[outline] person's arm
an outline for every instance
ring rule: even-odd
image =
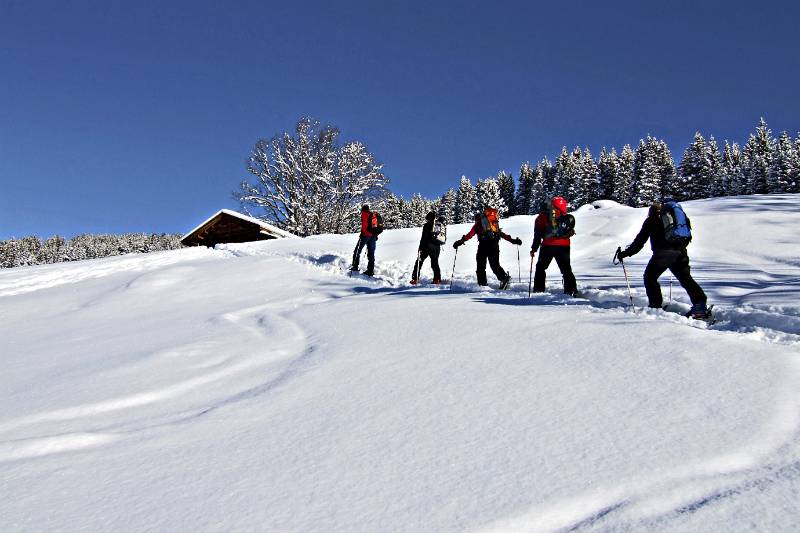
[[[544,233],[544,227],[545,223],[543,215],[539,214],[535,220],[534,229],[534,235],[531,250],[532,255],[536,253],[541,245],[543,239]]]
[[[477,222],[470,230],[466,235],[462,236],[462,238],[454,242],[453,247],[456,248],[462,245],[466,241],[472,238],[476,234],[477,230]]]
[[[620,258],[629,257],[639,253],[650,237],[650,219],[648,218],[644,222],[640,231],[631,244],[620,254]]]
[[[499,234],[503,239],[513,244],[517,245],[521,245],[522,243],[521,239],[517,238],[513,238],[509,235],[501,231],[500,230]]]

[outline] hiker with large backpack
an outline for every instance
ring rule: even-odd
[[[443,217],[436,217],[436,212],[432,211],[426,215],[426,222],[423,226],[421,239],[419,244],[417,257],[412,275],[411,284],[417,284],[422,266],[427,258],[430,257],[434,277],[432,283],[437,284],[441,284],[441,275],[438,261],[441,246],[446,242],[446,225]]]
[[[656,202],[649,208],[648,215],[640,231],[633,241],[625,250],[617,249],[616,258],[622,260],[638,253],[649,239],[653,254],[644,272],[644,281],[650,308],[662,308],[663,298],[658,279],[668,268],[688,294],[693,306],[688,315],[694,318],[706,319],[708,314],[706,294],[691,276],[687,246],[691,240],[691,223],[678,202],[669,199],[662,202]]]
[[[570,237],[574,235],[575,218],[567,212],[568,203],[562,196],[556,196],[548,203],[544,204],[534,223],[534,236],[530,254],[532,262],[538,250],[540,253],[536,265],[533,287],[533,292],[544,292],[546,287],[546,271],[554,258],[563,277],[563,287],[564,293],[573,296],[577,294],[577,283],[571,267],[570,258]]]
[[[381,215],[375,211],[370,211],[369,207],[366,203],[361,210],[361,229],[358,241],[355,248],[352,262],[351,271],[358,271],[360,259],[363,249],[366,245],[367,250],[368,264],[367,269],[362,273],[368,276],[374,276],[374,269],[375,253],[378,236],[383,230],[383,221]]]
[[[486,208],[483,212],[475,215],[475,223],[469,232],[454,243],[453,247],[456,249],[474,236],[478,235],[478,248],[476,258],[477,268],[476,272],[478,284],[482,286],[487,286],[486,267],[487,259],[494,274],[501,282],[501,289],[507,288],[512,276],[502,268],[499,262],[499,242],[500,238],[517,245],[522,245],[521,239],[511,237],[500,229],[499,216],[495,208]]]

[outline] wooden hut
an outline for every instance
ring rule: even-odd
[[[211,247],[223,243],[237,243],[282,238],[294,238],[294,235],[258,219],[227,209],[222,209],[181,238],[181,242],[186,246],[196,246],[201,245]]]

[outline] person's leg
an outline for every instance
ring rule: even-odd
[[[553,258],[553,253],[552,246],[541,246],[539,250],[539,255],[536,266],[533,290],[535,292],[544,292],[546,287],[546,270],[549,266]]]
[[[489,264],[494,274],[501,282],[505,282],[508,278],[508,274],[501,266],[499,260],[499,243],[493,243],[489,249],[487,254],[488,258]]]
[[[571,268],[570,255],[570,246],[561,246],[559,250],[556,250],[554,256],[557,264],[562,274],[564,282],[564,294],[574,295],[577,291],[577,286],[575,277]]]
[[[663,303],[663,298],[658,279],[677,258],[677,254],[670,251],[655,251],[649,262],[644,273],[644,283],[648,299],[648,306],[654,308],[661,308]]]
[[[486,247],[483,243],[479,243],[477,252],[476,257],[476,273],[477,281],[479,285],[483,286],[487,285],[486,271],[487,251]]]
[[[682,287],[685,289],[693,305],[700,304],[705,304],[707,301],[707,296],[699,285],[690,274],[690,268],[688,255],[683,253],[669,268]]]
[[[441,276],[440,267],[438,261],[440,251],[438,248],[429,252],[430,260],[431,258],[431,265],[433,272],[433,279],[434,283],[441,282]]]
[[[360,258],[363,248],[365,244],[365,238],[362,236],[360,236],[358,241],[354,250],[352,262],[351,270],[358,270],[359,266]]]
[[[368,265],[365,274],[370,275],[374,274],[375,251],[376,249],[377,237],[373,236],[373,237],[368,238],[366,243],[367,249]]]

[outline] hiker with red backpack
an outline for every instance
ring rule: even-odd
[[[631,244],[624,250],[618,249],[615,258],[621,261],[638,253],[649,239],[653,254],[644,272],[644,282],[649,303],[649,307],[662,309],[663,297],[658,279],[668,268],[688,294],[693,306],[687,315],[697,319],[708,319],[710,314],[707,305],[707,296],[691,275],[688,255],[686,247],[691,240],[691,223],[680,205],[673,200],[656,201],[650,206],[647,217],[640,231]]]
[[[365,246],[367,249],[368,265],[363,274],[367,276],[374,276],[374,269],[375,253],[378,236],[383,230],[383,223],[382,218],[379,213],[370,210],[368,205],[364,204],[361,210],[361,229],[358,242],[354,250],[351,271],[357,272],[359,268],[360,257]]]
[[[432,284],[441,284],[441,275],[438,260],[441,246],[446,242],[446,225],[443,217],[437,217],[435,212],[432,211],[426,214],[426,222],[423,226],[421,239],[419,244],[417,257],[412,275],[411,284],[414,285],[418,283],[420,271],[426,259],[430,257],[434,277],[433,278]]]
[[[546,270],[554,258],[563,276],[564,293],[573,296],[577,295],[577,287],[576,280],[571,268],[570,259],[570,237],[574,235],[575,218],[567,212],[568,203],[562,196],[555,196],[549,203],[544,205],[534,223],[534,237],[530,254],[532,262],[538,250],[540,254],[536,266],[533,287],[533,292],[544,292],[546,287]]]
[[[476,272],[478,284],[482,286],[487,286],[486,267],[487,258],[494,275],[501,281],[501,289],[507,289],[512,276],[502,268],[499,262],[499,242],[500,238],[517,245],[522,245],[521,239],[511,237],[500,229],[499,222],[499,216],[495,208],[485,208],[483,212],[475,214],[475,223],[469,232],[452,245],[456,249],[474,236],[478,235],[478,248],[476,256],[477,268]]]

